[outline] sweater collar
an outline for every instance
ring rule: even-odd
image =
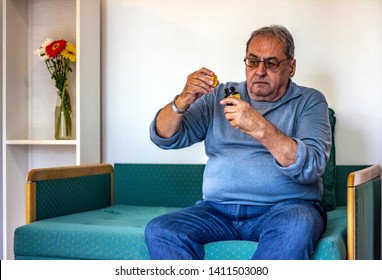
[[[301,95],[301,91],[297,85],[291,80],[289,80],[287,90],[283,97],[276,101],[272,102],[262,102],[256,101],[251,98],[250,97],[247,90],[247,83],[245,82],[241,83],[238,88],[238,91],[245,94],[242,97],[242,99],[250,104],[254,109],[258,110],[262,110],[263,115],[289,102],[289,101],[298,97]]]

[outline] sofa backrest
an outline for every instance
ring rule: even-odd
[[[166,206],[185,207],[193,204],[202,198],[202,184],[204,165],[200,164],[139,164],[117,163],[114,165],[115,175],[115,203],[138,205]],[[325,172],[322,177],[324,187],[322,205],[327,210],[331,210],[335,209],[337,204],[336,193],[336,160],[335,153],[334,132],[336,121],[334,110],[329,108],[328,112],[332,135],[332,144],[330,156]]]
[[[114,204],[121,204],[151,206],[186,207],[191,205],[202,198],[202,184],[204,168],[205,164],[138,164],[116,163],[114,166]]]
[[[335,113],[333,109],[329,108],[328,110],[329,120],[331,126],[332,140],[332,144],[330,154],[324,174],[322,175],[323,191],[321,204],[327,211],[335,209],[337,205],[336,192],[336,178],[337,174],[336,165],[336,159],[335,138],[334,136],[335,132],[336,118]]]
[[[32,169],[27,173],[26,192],[26,222],[29,223],[36,221],[80,212],[93,210],[104,207],[110,206],[111,202],[113,181],[113,167],[109,164],[92,164],[87,165]]]

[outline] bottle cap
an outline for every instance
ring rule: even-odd
[[[234,86],[230,86],[232,87],[225,88],[225,92],[226,96],[230,96],[231,95],[236,91],[236,88]]]

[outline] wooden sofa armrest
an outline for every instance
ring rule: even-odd
[[[348,259],[380,259],[381,253],[381,167],[377,163],[372,166],[350,173],[348,177],[347,188],[347,225],[348,233],[347,237],[348,255]]]
[[[91,164],[85,165],[58,167],[34,169],[30,170],[27,175],[26,190],[26,223],[31,223],[39,220],[91,210],[109,206],[113,204],[114,192],[114,171],[112,165],[108,164]]]

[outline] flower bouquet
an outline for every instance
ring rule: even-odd
[[[58,98],[55,113],[55,139],[71,139],[72,124],[71,119],[71,111],[72,113],[70,95],[68,89],[68,73],[72,71],[70,64],[72,62],[74,63],[76,59],[76,47],[65,40],[58,40],[46,39],[43,43],[40,48],[35,51],[35,52],[45,63],[52,79],[55,81],[55,86],[57,89]]]

